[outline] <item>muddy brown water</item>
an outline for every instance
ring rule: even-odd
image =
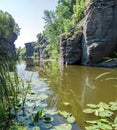
[[[49,107],[52,108],[56,108],[57,110],[61,110],[66,111],[72,113],[75,118],[76,118],[76,122],[81,129],[82,130],[86,129],[85,128],[85,122],[87,119],[90,120],[93,118],[89,115],[85,114],[82,112],[85,107],[86,109],[86,104],[93,103],[97,104],[101,101],[107,103],[111,101],[115,101],[117,98],[117,88],[113,86],[117,85],[117,79],[116,81],[117,75],[117,70],[115,69],[111,69],[94,67],[74,66],[72,65],[68,66],[64,66],[60,65],[58,61],[46,61],[41,62],[37,61],[38,62],[33,62],[32,60],[24,62],[21,62],[17,64],[19,73],[23,73],[24,70],[27,74],[26,73],[27,77],[29,77],[31,71],[32,73],[33,71],[33,78],[39,78],[43,80],[49,87],[53,92],[53,96],[52,94],[51,99],[48,103]],[[109,73],[101,77],[99,75],[101,75],[105,73]],[[94,79],[98,76],[98,79],[94,81]]]

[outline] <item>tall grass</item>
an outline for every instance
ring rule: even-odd
[[[13,118],[12,117],[17,115],[18,99],[18,93],[19,81],[17,72],[15,66],[14,62],[11,67],[13,71],[11,74],[10,69],[10,68],[8,64],[6,63],[2,64],[4,63],[0,63],[0,122],[3,121],[3,117],[4,117],[4,121],[5,121],[9,122],[7,121]],[[14,112],[14,116],[13,114]]]

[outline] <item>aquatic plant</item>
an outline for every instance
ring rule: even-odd
[[[89,108],[84,109],[83,112],[89,114],[93,114],[97,117],[99,118],[96,120],[91,121],[87,121],[85,122],[89,125],[86,127],[85,126],[86,130],[92,130],[96,129],[101,130],[112,130],[117,128],[117,118],[116,114],[117,110],[117,101],[113,101],[115,102],[109,102],[109,104],[107,104],[103,102],[99,102],[99,104],[87,104],[87,107]]]
[[[20,77],[20,82],[19,87],[20,87],[19,92],[20,102],[21,100],[20,104],[22,109],[23,109],[23,113],[24,115],[26,101],[27,95],[30,89],[30,85],[32,78],[32,74],[30,78],[30,79],[26,81],[25,81],[23,77]]]
[[[9,69],[10,69],[8,64],[6,63],[2,64],[0,66],[0,112],[1,110],[0,116],[2,113],[2,117],[4,117],[4,120],[2,120],[0,117],[0,122],[1,120],[4,121],[4,123],[6,118],[6,122],[7,121],[13,117],[15,116],[15,118],[17,114],[18,100],[18,88],[19,82],[17,72],[14,64],[13,62],[12,67],[13,73],[11,73]],[[12,112],[13,110],[14,114]]]

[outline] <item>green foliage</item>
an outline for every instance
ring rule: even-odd
[[[22,125],[18,123],[14,123],[13,126],[12,124],[8,130],[27,130],[27,127],[26,126],[22,126]]]
[[[89,0],[59,0],[55,12],[46,10],[44,11],[44,15],[43,19],[45,20],[45,29],[43,33],[44,37],[46,37],[46,39],[49,43],[49,44],[46,49],[49,53],[49,55],[51,58],[55,58],[59,57],[59,53],[58,48],[59,48],[58,43],[59,42],[58,39],[59,35],[61,35],[63,33],[73,33],[73,32],[75,29],[77,24],[84,16],[83,11],[84,13],[84,7]]]
[[[12,63],[12,66],[8,67],[10,66],[6,63],[1,64],[3,63],[1,63],[0,68],[0,89],[1,87],[0,92],[0,113],[1,111],[0,115],[3,117],[1,121],[0,119],[1,123],[2,121],[4,122],[8,120],[10,121],[12,118],[13,116],[12,115],[13,113],[15,117],[17,114],[18,98],[18,89],[19,81],[18,77],[14,63]],[[9,69],[12,69],[13,73],[10,73]],[[12,113],[11,114],[11,109],[14,112]]]
[[[26,56],[26,48],[25,47],[23,48],[19,47],[16,52],[17,58],[19,58],[24,59]]]
[[[76,3],[73,8],[74,9],[74,13],[73,16],[75,21],[78,22],[84,17],[84,8],[89,1],[90,0],[76,0]]]
[[[47,26],[51,25],[54,21],[56,16],[55,17],[55,12],[46,10],[44,10],[44,15],[43,19],[45,20],[45,26]]]
[[[15,23],[15,21],[11,15],[7,12],[0,11],[0,35],[2,38],[6,38],[5,39],[10,37],[12,33],[16,33],[18,36],[20,29],[19,27],[18,24]]]
[[[35,116],[34,117],[34,123],[38,123],[41,119],[44,123],[51,123],[53,120],[53,118],[49,116],[45,116],[47,115],[42,113],[44,112],[42,110],[38,110]]]
[[[108,104],[101,102],[98,103],[100,104],[87,104],[87,106],[88,108],[83,110],[83,112],[88,114],[95,113],[93,114],[99,118],[100,119],[91,121],[86,121],[87,124],[91,124],[87,126],[86,129],[87,130],[92,130],[96,129],[101,130],[111,130],[116,129],[117,125],[116,126],[117,120],[117,115],[116,117],[117,107],[117,101],[113,102],[111,102]]]
[[[34,122],[37,123],[38,123],[41,118],[42,114],[42,110],[38,110],[34,118]]]
[[[75,25],[71,20],[67,19],[66,18],[63,22],[65,32],[67,32],[68,33],[73,31],[75,27]]]

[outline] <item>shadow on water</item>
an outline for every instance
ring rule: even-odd
[[[101,74],[107,72],[111,72],[115,70],[111,69],[101,68],[96,68],[80,66],[62,66],[56,61],[48,61],[38,62],[40,61],[35,62],[30,60],[30,62],[26,60],[26,65],[23,63],[18,64],[20,68],[20,72],[24,67],[27,72],[31,71],[35,72],[34,75],[36,74],[35,78],[39,78],[44,80],[46,84],[48,84],[50,88],[53,92],[53,95],[51,95],[51,99],[49,102],[49,107],[51,108],[55,108],[55,107],[59,110],[61,110],[66,111],[72,113],[74,117],[75,115],[76,121],[76,122],[80,127],[83,130],[85,126],[85,120],[86,122],[87,118],[89,119],[93,118],[88,116],[82,112],[85,107],[86,109],[86,104],[93,103],[97,103],[101,101],[108,103],[109,101],[113,101],[116,100],[117,94],[117,88],[116,88],[112,86],[117,84],[117,80],[108,80],[108,78],[112,77],[116,77],[116,75],[111,74],[103,76],[93,83],[93,81],[95,77]]]

